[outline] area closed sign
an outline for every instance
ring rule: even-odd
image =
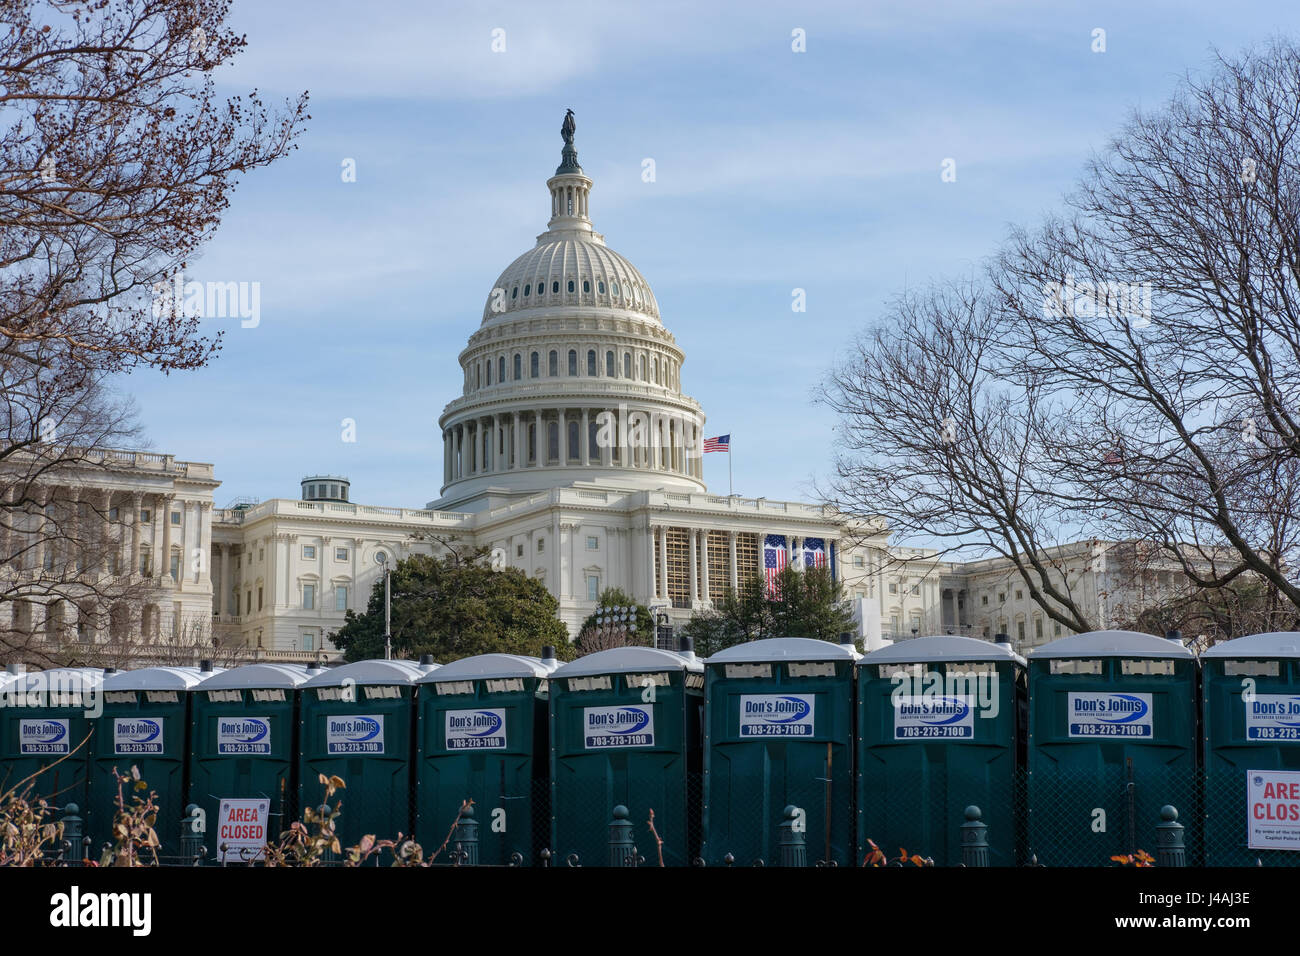
[[[1300,771],[1247,770],[1247,827],[1249,848],[1300,851]]]
[[[269,801],[265,799],[222,799],[219,808],[216,848],[222,861],[247,861],[262,857],[268,840]]]

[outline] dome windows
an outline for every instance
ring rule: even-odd
[[[521,379],[522,375],[522,356],[518,353],[516,353],[513,358],[513,380],[517,381]]]
[[[526,284],[524,288],[524,296],[527,297],[529,296],[531,289],[531,284]]]
[[[611,283],[611,294],[613,298],[618,298],[620,293],[619,285],[616,281]]]
[[[572,377],[577,377],[577,351],[572,349],[568,353],[568,375]]]
[[[535,351],[531,353],[530,360],[530,377],[535,379],[539,377],[539,353]]]
[[[625,352],[623,358],[623,378],[632,379],[632,361],[630,352]]]
[[[549,351],[548,368],[548,375],[551,377],[558,377],[558,352],[554,350]]]
[[[552,286],[552,294],[559,294],[559,281],[553,281]]]
[[[571,278],[567,283],[567,290],[570,294],[575,292],[575,283]]]
[[[519,289],[517,285],[513,287],[511,296],[512,300],[518,298]]]
[[[596,377],[597,373],[597,358],[595,350],[593,349],[588,351],[587,356],[587,377]]]
[[[506,360],[504,356],[498,358],[498,383],[504,383],[506,379]]]
[[[598,294],[603,295],[605,294],[605,283],[602,281],[598,281],[597,288]]]
[[[605,376],[612,378],[616,376],[616,366],[614,351],[610,350],[606,352],[605,361]]]
[[[582,285],[584,294],[589,294],[591,290],[590,281],[584,278]]]

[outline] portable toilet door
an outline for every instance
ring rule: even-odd
[[[632,852],[609,846],[615,809],[625,807],[637,855],[657,866],[660,850],[649,830],[650,810],[661,840],[664,866],[687,866],[696,856],[703,697],[703,667],[693,653],[683,654],[649,647],[631,646],[596,652],[560,666],[550,675],[550,727],[551,839],[555,865],[564,866],[570,859],[583,866],[623,865]]]
[[[550,836],[549,791],[548,678],[559,662],[524,656],[492,653],[454,661],[421,678],[417,698],[417,838],[428,856],[439,848],[457,822],[466,801],[472,801],[470,819],[477,823],[477,863],[492,865],[535,865]],[[434,862],[453,862],[446,853]]]
[[[336,820],[336,832],[343,848],[355,847],[366,834],[382,840],[411,834],[411,801],[413,786],[411,763],[414,682],[425,674],[416,663],[399,660],[366,660],[323,671],[301,686],[299,715],[299,809],[320,805],[325,794],[319,776],[342,778],[346,787],[335,794],[341,810]]]
[[[854,839],[851,809],[853,783],[853,667],[858,656],[851,647],[808,638],[775,638],[736,645],[711,656],[706,663],[706,724],[703,821],[705,865],[723,864],[729,853],[738,865],[782,865],[778,849],[783,834],[797,826],[805,836],[805,866],[820,862],[841,866],[852,865]]]
[[[174,667],[152,667],[106,675],[102,687],[104,707],[90,762],[89,807],[86,824],[97,856],[104,845],[112,843],[112,830],[118,807],[119,787],[114,771],[130,778],[133,765],[150,792],[156,793],[157,820],[154,830],[160,842],[158,857],[179,855],[179,832],[186,804],[185,776],[188,757],[186,738],[189,722],[189,692],[203,677],[196,668]],[[137,793],[129,783],[121,787],[121,802],[129,810]],[[151,862],[152,858],[146,853],[142,861]]]
[[[1273,632],[1251,635],[1213,645],[1201,654],[1205,782],[1205,861],[1207,866],[1300,866],[1300,632]]]
[[[1016,789],[1021,766],[1022,712],[1025,702],[1025,661],[1007,645],[963,636],[931,636],[899,642],[867,654],[857,665],[857,749],[856,772],[857,858],[860,863],[870,851],[869,839],[888,855],[900,847],[946,866],[962,863],[961,833],[967,807],[977,806],[988,829],[989,866],[1016,866],[1020,816],[1016,813]]]
[[[1102,866],[1141,850],[1153,856],[1163,805],[1174,805],[1183,824],[1189,865],[1199,861],[1196,724],[1197,666],[1194,656],[1179,642],[1135,631],[1098,631],[1062,638],[1031,651],[1029,658],[1029,721],[1027,798],[1029,853],[1046,866]]]
[[[237,862],[259,858],[261,844],[276,840],[298,816],[295,785],[298,688],[308,679],[305,670],[264,663],[241,665],[208,678],[191,690],[189,801],[202,809],[206,825],[206,847],[219,858]],[[230,816],[223,821],[220,812],[223,801],[230,801]]]
[[[103,671],[93,668],[60,668],[19,675],[0,689],[0,795],[15,788],[20,796],[25,790],[31,800],[45,799],[51,806],[65,810],[73,803],[83,817],[87,808],[89,762],[103,702],[101,690]]]

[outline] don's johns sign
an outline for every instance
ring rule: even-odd
[[[1249,699],[1244,699],[1246,738],[1253,741],[1300,741],[1300,695],[1272,695],[1258,694]]]
[[[384,754],[384,717],[380,715],[332,715],[324,718],[326,723],[326,750],[329,755]]]
[[[971,698],[944,696],[905,696],[894,701],[894,740],[924,739],[941,740],[971,740],[974,736],[974,707]]]
[[[1074,738],[1122,737],[1149,738],[1153,736],[1153,710],[1152,695],[1147,693],[1089,692],[1068,693],[1068,737]]]
[[[584,741],[586,749],[598,749],[655,746],[653,705],[622,705],[583,708]]]
[[[480,709],[447,711],[445,717],[445,732],[446,750],[453,751],[484,749],[499,749],[507,747],[506,720],[506,710],[499,708],[484,708]]]
[[[815,697],[810,694],[782,694],[778,695],[740,695],[739,736],[772,736],[811,737],[814,733]]]
[[[161,754],[164,752],[163,737],[164,718],[152,718],[135,717],[131,718],[114,718],[113,731],[113,755]]]
[[[271,732],[270,717],[218,717],[216,739],[218,755],[269,755],[271,751]]]

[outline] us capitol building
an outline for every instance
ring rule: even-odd
[[[78,496],[101,495],[126,569],[150,576],[157,601],[113,619],[152,640],[202,621],[225,647],[241,645],[262,658],[301,660],[336,653],[328,639],[350,609],[364,611],[383,564],[417,553],[441,553],[446,542],[491,548],[494,560],[542,581],[559,603],[559,615],[574,636],[606,587],[619,587],[678,626],[764,566],[825,564],[843,584],[865,643],[945,630],[984,636],[1006,629],[1024,647],[1058,637],[1005,562],[985,561],[972,568],[937,560],[931,551],[891,548],[883,522],[853,521],[826,505],[709,493],[702,476],[704,410],[682,388],[683,352],[662,320],[650,283],[593,226],[589,203],[593,182],[578,163],[572,113],[564,118],[562,162],[546,183],[550,219],[534,245],[506,267],[489,290],[480,325],[459,356],[464,386],[438,418],[444,464],[440,496],[420,509],[359,505],[343,476],[315,475],[303,479],[300,496],[216,509],[214,467],[161,455],[107,453],[112,465],[68,482]],[[47,638],[94,642],[112,638],[76,625],[77,610],[34,597],[6,612]],[[1079,562],[1089,588],[1105,603],[1105,557],[1091,549]],[[189,562],[195,549],[210,560]]]

